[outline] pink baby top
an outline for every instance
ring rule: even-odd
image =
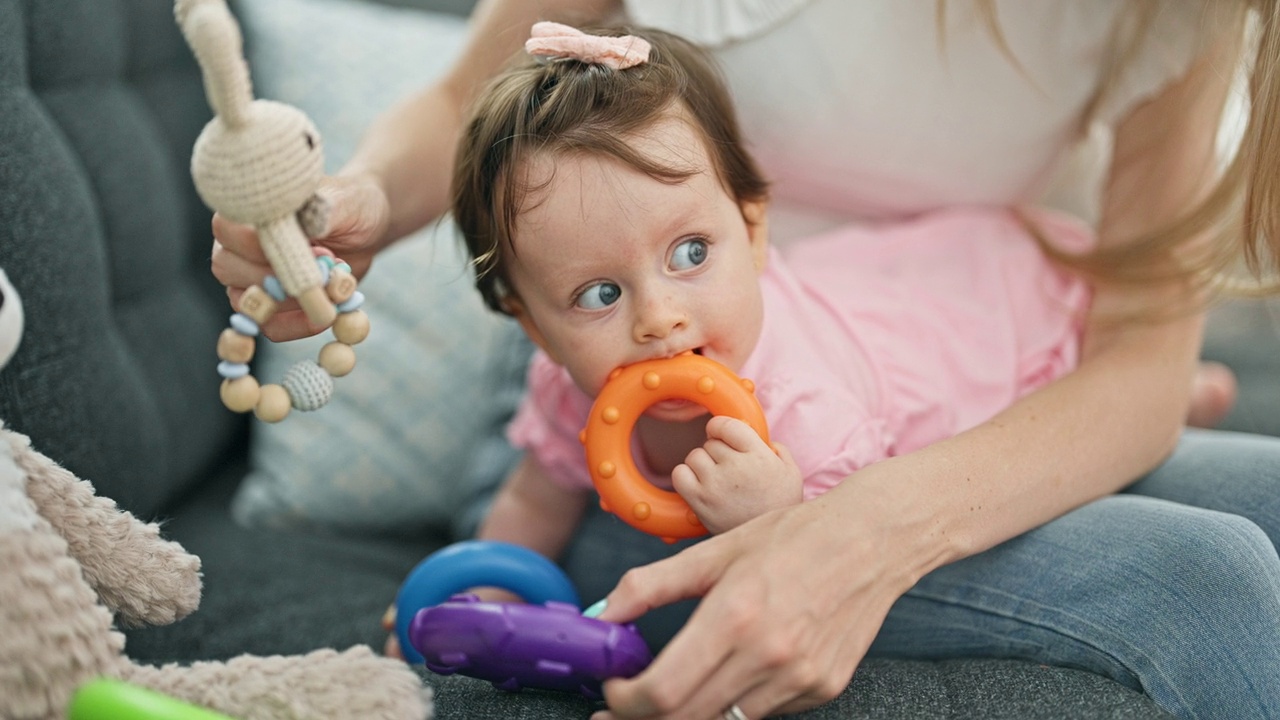
[[[987,420],[1021,396],[1074,369],[1078,359],[1082,319],[1091,297],[1086,283],[1052,265],[1017,218],[1009,211],[972,208],[941,212],[890,225],[845,227],[771,252],[768,266],[761,276],[765,311],[761,339],[739,374],[754,381],[773,439],[789,447],[804,477],[805,500],[822,493],[865,465],[927,446]],[[554,480],[570,487],[591,488],[579,435],[593,402],[560,367],[539,351],[529,367],[528,391],[507,433],[512,443],[532,454]],[[1057,214],[1038,212],[1032,216],[1043,234],[1060,249],[1080,251],[1091,247],[1092,235],[1083,224]],[[649,478],[669,488],[669,479]]]

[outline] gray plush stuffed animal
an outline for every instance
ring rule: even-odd
[[[300,656],[241,656],[228,661],[154,667],[133,663],[124,653],[124,637],[113,625],[166,624],[195,611],[201,595],[200,561],[176,543],[161,538],[157,524],[141,522],[109,500],[95,495],[93,487],[32,448],[29,439],[0,424],[0,720],[63,720],[76,689],[98,678],[120,680],[244,720],[319,720],[327,718],[368,718],[382,720],[423,720],[431,714],[430,693],[404,662],[377,656],[363,645],[343,652],[325,649]],[[0,368],[13,355],[22,332],[22,307],[16,291],[0,270]]]

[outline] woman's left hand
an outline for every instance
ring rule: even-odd
[[[769,513],[657,563],[630,570],[611,594],[601,619],[619,622],[631,620],[658,606],[687,598],[705,596],[688,622],[647,670],[634,678],[607,680],[604,691],[610,708],[592,719],[647,718],[703,720],[720,717],[733,704],[752,720],[777,712],[793,712],[820,704],[837,696],[847,685],[893,602],[913,584],[892,548],[890,529],[879,527],[865,515],[851,518],[832,493],[812,501]]]

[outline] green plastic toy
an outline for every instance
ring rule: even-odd
[[[68,720],[234,720],[228,716],[174,699],[165,695],[117,680],[100,679],[84,684],[73,696],[68,714]]]

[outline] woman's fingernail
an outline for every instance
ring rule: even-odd
[[[590,618],[595,618],[604,612],[608,604],[607,598],[598,601],[589,607],[582,611],[582,616]]]
[[[390,606],[381,618],[381,625],[384,630],[390,630],[395,624],[395,606]]]

